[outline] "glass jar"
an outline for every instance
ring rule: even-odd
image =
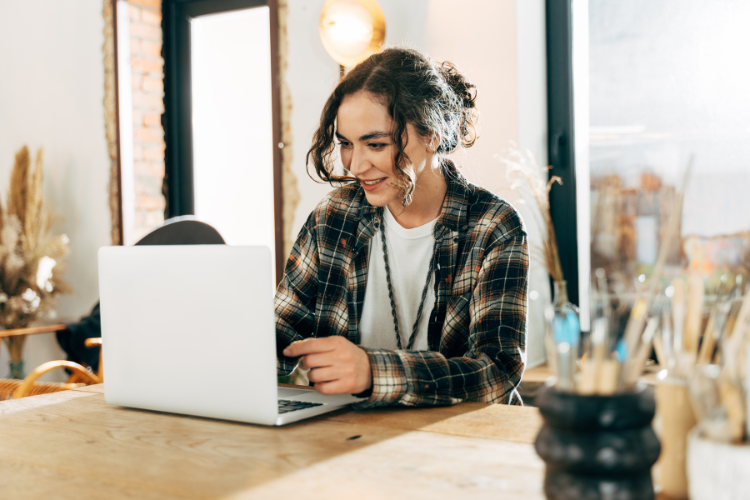
[[[554,286],[554,301],[545,308],[545,346],[547,354],[549,368],[557,377],[556,387],[563,391],[573,391],[575,387],[575,377],[581,336],[578,308],[568,301],[567,286],[566,281],[555,281]]]

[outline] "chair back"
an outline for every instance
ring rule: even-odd
[[[208,224],[197,220],[190,216],[183,216],[169,219],[161,226],[155,229],[140,240],[134,245],[188,245],[211,244],[225,244],[224,240],[217,230]]]

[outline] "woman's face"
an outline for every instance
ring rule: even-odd
[[[368,202],[374,206],[385,206],[393,203],[400,207],[403,200],[403,192],[398,186],[398,175],[395,168],[395,158],[396,148],[391,138],[392,130],[394,125],[386,107],[370,92],[360,91],[344,97],[338,109],[336,136],[340,144],[340,153],[343,165],[363,186]],[[407,123],[407,142],[404,150],[411,162],[404,168],[412,170],[418,183],[419,178],[430,166],[434,154],[426,139],[419,134],[411,123]]]

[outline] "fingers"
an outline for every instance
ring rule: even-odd
[[[344,337],[340,336],[322,338],[313,338],[293,343],[283,351],[284,355],[291,357],[301,357],[300,364],[303,368],[311,370],[308,375],[310,381],[315,382],[315,389],[322,394],[344,394],[361,393],[372,385],[371,367],[367,353]]]
[[[283,354],[289,357],[297,357],[313,353],[330,351],[334,349],[335,343],[331,341],[336,337],[327,337],[325,338],[312,338],[294,342],[284,349]]]
[[[309,380],[315,383],[315,384],[331,382],[340,379],[338,371],[335,367],[326,367],[324,368],[318,368],[309,372]]]
[[[317,369],[331,366],[336,364],[336,357],[334,351],[327,351],[325,352],[305,355],[302,359],[301,363],[304,368],[309,369]]]
[[[351,391],[348,386],[351,384],[346,383],[348,382],[338,379],[333,381],[320,383],[316,382],[315,387],[314,385],[315,390],[321,394],[327,395],[340,394],[351,394]]]

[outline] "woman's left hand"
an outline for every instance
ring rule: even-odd
[[[300,366],[311,370],[308,375],[310,381],[315,382],[315,390],[322,394],[358,394],[370,388],[372,383],[372,374],[368,355],[365,351],[342,336],[332,336],[320,338],[312,338],[292,343],[283,352],[284,356],[295,357],[303,357]]]

